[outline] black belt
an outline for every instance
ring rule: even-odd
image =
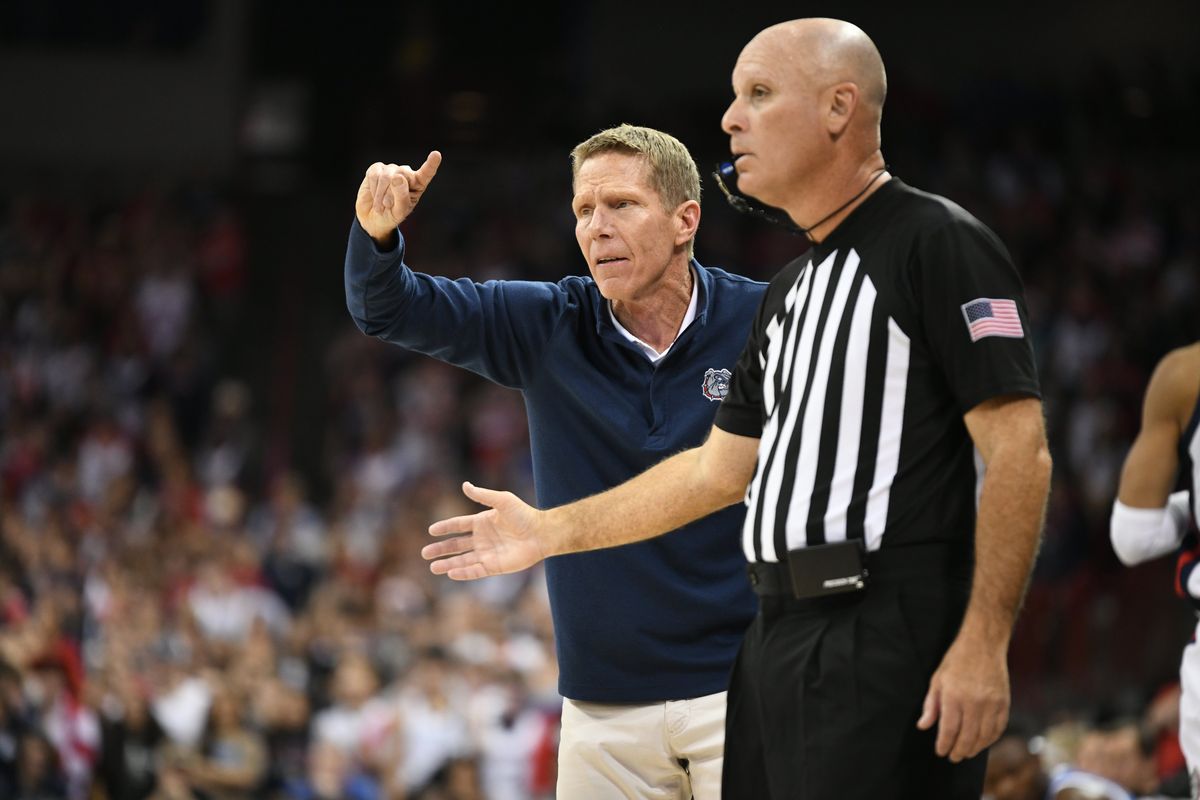
[[[962,544],[927,543],[902,546],[896,546],[869,552],[866,559],[868,585],[873,582],[936,578],[969,578],[972,562],[967,549]],[[777,562],[749,562],[747,569],[750,582],[755,593],[761,596],[794,596],[789,561]],[[801,569],[805,552],[802,548],[788,553],[789,560],[801,559]]]

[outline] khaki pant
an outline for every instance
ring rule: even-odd
[[[726,692],[696,698],[639,705],[618,705],[564,700],[559,749],[559,772],[556,797],[566,800],[612,800],[618,798],[637,800],[719,800],[725,725]]]

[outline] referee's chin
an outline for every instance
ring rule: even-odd
[[[774,197],[769,187],[762,186],[760,181],[756,179],[755,172],[738,173],[737,188],[740,193],[759,203],[776,208],[782,208],[783,198]]]

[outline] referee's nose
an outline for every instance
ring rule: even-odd
[[[730,104],[724,113],[721,120],[721,127],[724,132],[731,135],[744,130],[744,118],[742,114],[739,99],[735,97]]]

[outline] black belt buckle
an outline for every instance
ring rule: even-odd
[[[804,599],[860,591],[866,588],[868,573],[866,562],[866,550],[862,540],[854,539],[846,541],[809,546],[788,551],[788,561],[794,595],[798,599]]]

